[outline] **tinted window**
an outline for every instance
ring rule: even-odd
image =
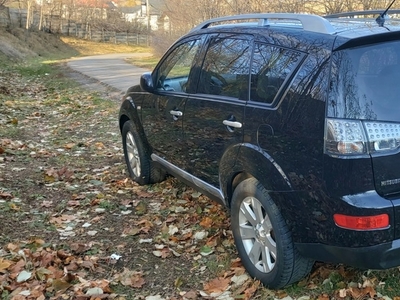
[[[256,44],[254,51],[253,62],[251,70],[251,100],[266,103],[272,103],[276,95],[284,83],[286,79],[294,70],[300,61],[301,54],[296,52],[274,46],[263,44]]]
[[[200,46],[200,40],[194,40],[182,44],[175,48],[162,63],[157,72],[157,88],[161,90],[184,92],[187,92],[189,74],[197,53]]]
[[[211,40],[210,44],[205,57],[201,71],[198,89],[198,93],[226,96],[248,100],[248,95],[249,69],[250,68],[251,52],[250,41],[241,39],[223,38],[216,38]]]
[[[328,114],[332,117],[364,119],[373,120],[396,121],[400,121],[400,106],[398,105],[400,98],[400,42],[396,41],[340,51],[334,54],[331,89],[329,96]]]

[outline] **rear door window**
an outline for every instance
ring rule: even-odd
[[[272,103],[277,96],[279,91],[281,90],[289,77],[300,63],[302,56],[299,52],[295,52],[282,48],[265,44],[257,44],[256,42],[254,50],[253,61],[251,71],[251,89],[250,100],[269,104]]]

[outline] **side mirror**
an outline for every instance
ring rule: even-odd
[[[140,87],[145,91],[150,92],[150,93],[154,91],[154,86],[152,77],[150,72],[147,72],[143,74],[140,79]]]

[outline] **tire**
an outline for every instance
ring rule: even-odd
[[[313,265],[314,261],[302,257],[295,248],[291,236],[291,234],[278,208],[273,201],[264,187],[255,178],[250,178],[243,181],[238,185],[233,193],[231,211],[231,225],[237,249],[243,265],[251,276],[259,280],[267,287],[271,289],[278,289],[298,281],[309,274]]]
[[[122,130],[122,138],[124,154],[125,159],[128,171],[131,178],[136,182],[141,185],[159,182],[165,179],[165,172],[162,170],[153,166],[149,153],[146,150],[143,145],[142,139],[140,137],[132,121],[128,121],[124,123]]]

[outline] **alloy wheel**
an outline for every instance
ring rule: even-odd
[[[246,197],[242,202],[240,206],[239,219],[239,230],[241,239],[245,250],[249,258],[253,264],[260,272],[267,273],[271,272],[275,265],[277,257],[277,249],[271,222],[261,202],[256,197]]]
[[[133,134],[129,131],[126,136],[126,143],[127,155],[129,163],[130,166],[133,172],[136,177],[140,177],[141,173],[141,167],[139,153],[138,148],[135,142]]]

